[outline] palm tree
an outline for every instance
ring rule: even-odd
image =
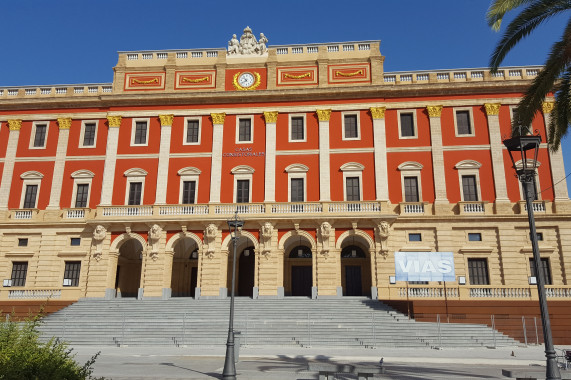
[[[512,128],[513,133],[518,134],[517,125],[529,126],[535,115],[540,109],[547,94],[555,90],[555,103],[550,123],[548,127],[548,140],[554,152],[558,149],[562,138],[568,131],[569,124],[571,120],[571,18],[567,23],[562,38],[553,44],[544,66],[532,83],[518,105],[515,111],[519,119],[513,121]],[[571,0],[493,0],[488,10],[486,18],[489,25],[496,31],[500,29],[502,19],[506,13],[522,7],[521,11],[510,23],[490,58],[491,71],[496,72],[499,66],[509,51],[521,40],[528,35],[539,25],[554,16],[571,9]]]

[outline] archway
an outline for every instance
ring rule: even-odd
[[[288,285],[287,289],[290,296],[301,296],[312,297],[312,291],[313,280],[312,271],[312,253],[310,248],[304,245],[299,245],[292,248],[288,256],[285,267],[290,276],[283,276],[287,278]]]
[[[343,241],[340,257],[341,269],[341,282],[344,296],[371,296],[371,266],[368,253],[368,249],[365,241],[359,236],[354,236]]]
[[[143,246],[136,238],[130,238],[120,245],[115,282],[115,286],[117,297],[137,297],[141,279],[142,261]]]
[[[253,247],[246,247],[240,254],[239,256],[237,272],[237,296],[253,297],[253,290],[255,283],[255,252]]]
[[[198,270],[198,246],[194,239],[186,237],[177,241],[173,248],[173,260],[171,281],[172,297],[194,297],[197,284]]]

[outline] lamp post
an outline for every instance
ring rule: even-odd
[[[234,339],[233,321],[234,317],[234,306],[236,263],[236,244],[239,238],[238,235],[238,229],[244,225],[244,222],[238,218],[238,211],[236,211],[234,218],[227,220],[228,225],[233,248],[232,280],[231,283],[231,295],[230,310],[228,334],[226,347],[225,361],[222,376],[223,379],[234,380],[236,379],[236,373],[234,349],[235,344]]]
[[[546,380],[557,379],[562,379],[556,361],[556,355],[553,344],[550,322],[544,284],[544,278],[541,271],[541,261],[538,247],[536,231],[533,210],[533,201],[535,197],[534,176],[536,175],[537,159],[541,138],[540,134],[534,135],[517,136],[504,140],[503,142],[507,149],[514,168],[519,179],[522,185],[526,202],[530,231],[530,238],[532,243],[533,259],[535,269],[543,330],[544,338],[546,361]],[[517,154],[521,159],[521,165],[516,166]],[[516,157],[514,160],[514,153]]]

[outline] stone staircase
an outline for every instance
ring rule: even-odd
[[[240,339],[242,345],[257,346],[269,345],[298,346],[379,347],[472,347],[517,345],[516,341],[483,325],[467,324],[417,322],[398,312],[381,302],[364,298],[350,297],[314,300],[306,298],[288,297],[284,299],[254,299],[237,297],[235,301],[235,314],[234,329],[241,332]],[[44,339],[54,336],[66,341],[73,345],[163,345],[172,346],[201,345],[225,345],[227,336],[230,299],[196,300],[189,298],[174,298],[169,300],[143,300],[127,299],[105,300],[82,300],[44,318],[40,329]]]

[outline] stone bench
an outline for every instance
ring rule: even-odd
[[[319,373],[319,380],[332,380],[335,374],[356,374],[359,380],[365,380],[372,379],[385,372],[383,366],[363,365],[340,364],[328,363],[308,363],[308,370],[310,371]]]

